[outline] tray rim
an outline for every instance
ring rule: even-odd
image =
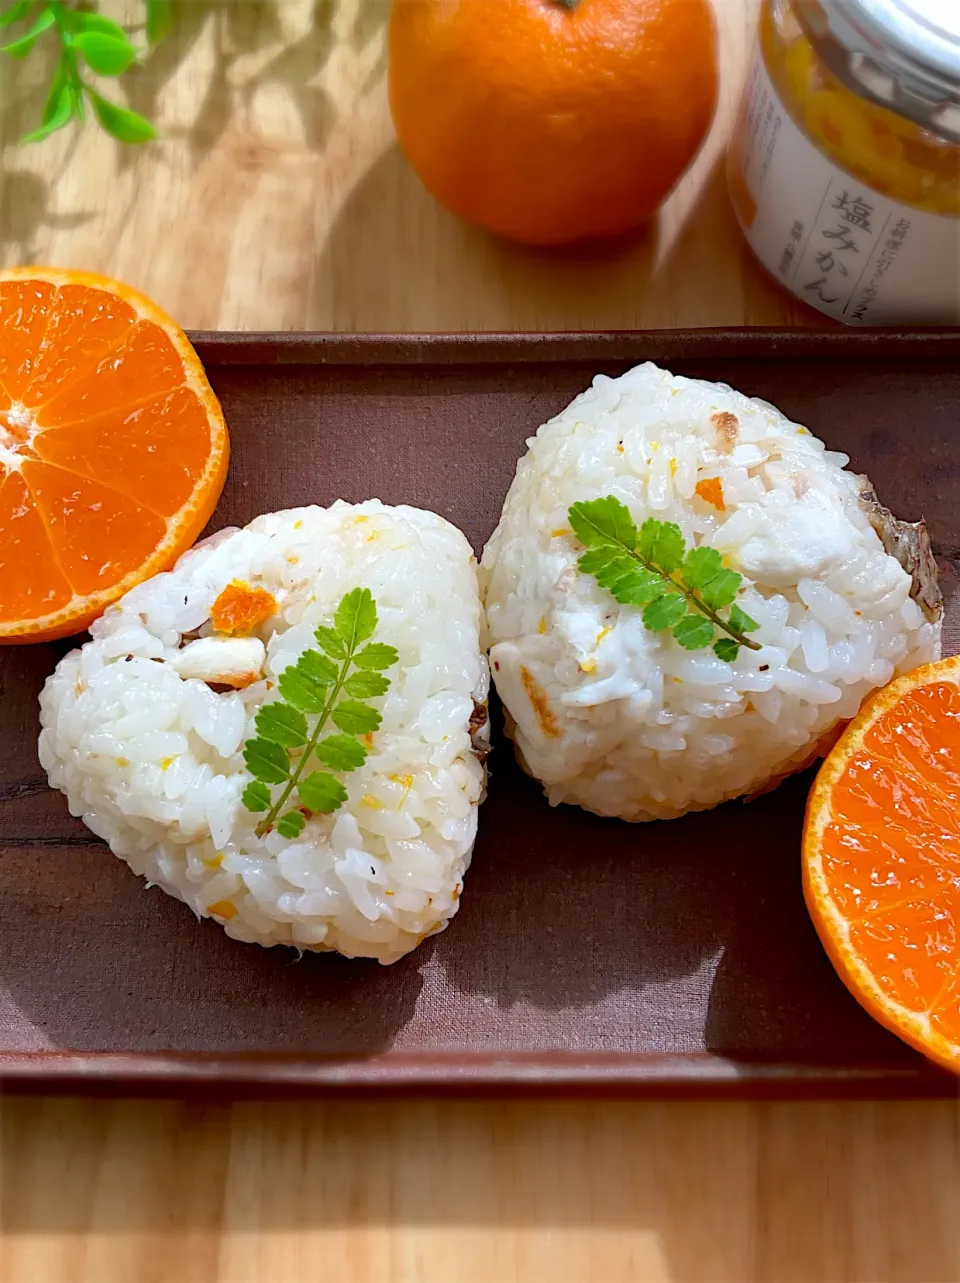
[[[230,1096],[294,1094],[359,1095],[565,1095],[659,1099],[960,1099],[960,1078],[921,1058],[901,1065],[806,1063],[736,1059],[708,1053],[580,1052],[510,1052],[500,1053],[386,1052],[365,1056],[259,1053],[91,1052],[57,1048],[33,1052],[0,1052],[0,1092],[72,1091],[90,1094],[180,1095],[219,1089]],[[798,360],[947,360],[960,358],[960,329],[790,329],[775,327],[721,328],[606,331],[389,333],[306,331],[187,331],[206,365],[213,367],[350,366],[368,367],[445,365],[598,363],[633,361],[755,360],[765,355]]]
[[[359,366],[448,364],[453,365],[499,364],[507,347],[514,364],[647,360],[757,359],[758,351],[744,352],[743,348],[766,346],[768,355],[801,360],[857,359],[939,359],[960,358],[960,327],[911,329],[789,329],[778,327],[586,331],[423,332],[419,333],[316,331],[187,331],[190,341],[202,349],[205,362],[214,366],[355,365]]]
[[[737,1060],[709,1053],[577,1052],[506,1052],[500,1053],[388,1052],[365,1056],[239,1053],[229,1054],[78,1052],[59,1049],[29,1053],[0,1053],[0,1087],[4,1091],[32,1092],[66,1088],[97,1094],[190,1094],[215,1088],[232,1096],[310,1094],[377,1096],[391,1094],[496,1096],[534,1093],[568,1096],[603,1096],[658,1100],[945,1099],[960,1098],[960,1081],[947,1071],[923,1061],[896,1066]]]

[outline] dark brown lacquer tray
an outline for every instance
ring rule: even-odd
[[[867,1017],[836,978],[807,919],[800,889],[799,846],[808,774],[758,800],[667,823],[633,826],[547,805],[500,740],[461,911],[448,930],[393,967],[238,944],[157,890],[150,891],[67,811],[63,797],[47,788],[36,758],[37,695],[68,642],[0,652],[0,1070],[5,1086],[175,1091],[208,1084],[220,1091],[371,1090],[532,1090],[714,1096],[951,1096],[958,1081],[930,1065]],[[235,446],[230,478],[211,528],[245,523],[261,512],[313,502],[374,497],[432,508],[462,526],[478,551],[491,532],[526,438],[600,372],[616,374],[645,358],[770,400],[851,457],[900,517],[927,519],[944,574],[947,652],[956,651],[960,611],[954,567],[960,550],[960,334],[701,332],[684,333],[433,337],[198,335],[194,338],[226,413]]]

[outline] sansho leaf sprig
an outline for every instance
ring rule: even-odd
[[[386,693],[391,682],[384,672],[399,662],[396,648],[375,642],[358,649],[373,636],[378,622],[377,607],[369,590],[357,588],[343,598],[336,612],[333,627],[319,626],[314,633],[319,649],[309,649],[280,674],[277,686],[282,699],[262,706],[255,719],[257,735],[243,746],[244,762],[254,778],[241,795],[245,807],[254,813],[266,812],[256,831],[261,837],[275,826],[279,835],[292,840],[304,830],[307,813],[333,813],[347,800],[347,791],[338,776],[363,766],[368,750],[359,738],[377,731],[382,715],[366,701]],[[301,804],[282,813],[295,791]],[[304,772],[314,759],[327,768]],[[331,720],[338,732],[321,737]],[[283,785],[275,798],[269,786]],[[311,728],[307,718],[317,717]]]
[[[39,126],[21,141],[39,143],[74,120],[85,122],[88,103],[101,127],[120,142],[142,143],[159,137],[155,128],[146,118],[102,95],[87,78],[87,71],[101,77],[120,77],[137,59],[137,50],[121,25],[98,13],[77,9],[67,0],[16,0],[0,7],[0,30],[10,27],[13,38],[0,47],[0,52],[17,59],[27,59],[42,38],[57,39],[60,53]],[[144,0],[146,12],[146,36],[150,46],[166,36],[172,24],[172,0]]]
[[[652,631],[668,630],[685,649],[698,650],[711,645],[717,657],[728,662],[736,659],[741,645],[756,651],[762,647],[746,635],[760,626],[734,602],[742,584],[742,575],[724,566],[719,551],[703,546],[688,550],[678,525],[649,517],[638,530],[627,507],[613,495],[572,505],[568,515],[573,532],[587,550],[578,559],[579,570],[592,576],[622,604],[643,606],[643,624]],[[719,613],[730,607],[725,618]],[[716,639],[717,630],[726,635]]]

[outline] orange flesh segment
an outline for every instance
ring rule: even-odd
[[[55,557],[69,581],[80,595],[89,595],[117,582],[147,559],[166,533],[166,523],[162,517],[98,482],[40,461],[24,460],[22,474],[47,533]]]
[[[831,900],[850,925],[849,946],[887,995],[910,1011],[931,1014],[941,1035],[960,1044],[960,720],[960,690],[950,681],[917,686],[876,718],[833,787],[830,801],[831,817],[822,836],[823,873]]]
[[[176,514],[189,497],[208,456],[210,432],[206,412],[190,390],[183,387],[136,408],[110,412],[82,423],[47,429],[35,437],[34,448],[42,459],[115,488],[122,493],[169,518]]]
[[[33,376],[35,365],[47,327],[51,304],[57,291],[52,285],[41,281],[0,281],[0,409],[7,409],[13,401],[19,401]]]
[[[193,542],[212,511],[225,477],[228,447],[220,408],[184,335],[148,299],[105,279],[47,269],[30,270],[0,278],[0,640],[34,639],[75,633],[132,584],[166,567]]]
[[[101,356],[37,411],[37,423],[43,428],[80,422],[102,414],[105,407],[115,410],[140,405],[174,389],[183,382],[182,362],[169,337],[153,322],[141,322],[131,330],[118,347]]]
[[[26,387],[15,395],[29,407],[34,408],[46,403],[81,373],[118,346],[129,335],[137,321],[137,313],[128,303],[103,291],[93,291],[86,287],[65,285],[60,288],[33,369],[32,376]]]
[[[232,581],[220,594],[212,606],[211,621],[216,632],[232,634],[248,634],[277,611],[277,601],[267,590],[236,581]]]
[[[21,476],[14,472],[7,475],[0,484],[0,601],[11,618],[39,617],[67,606],[73,596],[73,591],[63,572],[53,559],[48,534],[32,502]]]

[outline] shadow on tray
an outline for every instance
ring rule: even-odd
[[[157,889],[149,890],[80,823],[68,817],[65,800],[49,790],[36,758],[37,696],[58,658],[83,638],[41,646],[8,649],[0,675],[0,700],[7,714],[0,746],[0,1042],[4,1050],[38,1050],[49,1047],[80,1050],[300,1051],[363,1055],[384,1051],[414,1014],[422,984],[423,951],[387,970],[372,962],[353,962],[337,957],[237,945],[209,920],[198,924],[187,909]]]
[[[636,826],[599,819],[571,807],[549,808],[539,796],[539,786],[522,776],[505,747],[497,751],[491,799],[482,818],[482,839],[456,927],[436,948],[457,990],[494,998],[501,1037],[515,1020],[517,1043],[545,1047],[715,1053],[737,1060],[782,1060],[800,1063],[917,1062],[918,1057],[864,1014],[835,976],[807,916],[800,887],[799,846],[804,805],[812,775],[803,775],[750,804],[737,803],[668,823]]]
[[[799,885],[799,841],[808,777],[799,777],[762,799],[663,824],[627,825],[567,807],[549,808],[536,784],[521,773],[501,736],[492,761],[491,787],[461,910],[450,929],[395,966],[239,945],[158,890],[148,890],[84,828],[46,787],[35,758],[37,693],[56,658],[71,643],[9,651],[0,696],[11,713],[0,750],[4,850],[0,856],[0,1029],[8,1049],[319,1053],[366,1056],[389,1049],[408,1052],[586,1051],[701,1052],[802,1063],[914,1061],[915,1056],[862,1013],[833,974],[807,918]]]

